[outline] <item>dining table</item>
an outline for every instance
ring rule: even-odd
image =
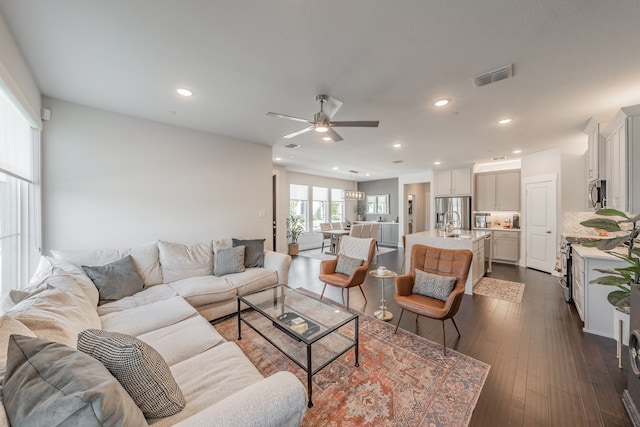
[[[335,255],[337,255],[339,248],[339,240],[341,236],[350,234],[350,230],[340,229],[333,229],[329,230],[323,231],[323,233],[331,235],[331,243],[328,249],[325,253]]]

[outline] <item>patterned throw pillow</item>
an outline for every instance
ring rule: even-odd
[[[352,258],[342,254],[339,254],[336,269],[336,273],[340,273],[345,274],[350,276],[353,272],[356,269],[362,265],[364,261],[361,259]]]
[[[245,271],[245,246],[235,246],[237,247],[217,249],[215,252],[214,265],[214,276],[220,276],[232,273],[237,273]]]
[[[419,269],[415,269],[415,280],[413,289],[413,293],[423,295],[440,300],[446,301],[454,288],[456,281],[456,277],[439,275],[426,272]]]
[[[181,411],[186,405],[185,399],[166,362],[158,352],[149,345],[138,339],[124,334],[93,329],[87,329],[79,334],[77,349],[93,357],[102,363],[120,383],[143,413],[146,418],[155,418],[171,416]]]

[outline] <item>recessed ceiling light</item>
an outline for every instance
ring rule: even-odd
[[[400,143],[397,143],[393,144],[393,146],[394,148],[398,148],[402,147],[402,144]]]
[[[434,163],[435,165],[439,165],[442,163],[439,161],[435,161]]]
[[[278,161],[282,160],[281,157],[276,157],[275,160]]]
[[[338,170],[338,168],[339,167],[335,166],[334,165],[333,170]]]
[[[511,123],[513,119],[511,118],[505,118],[498,121],[499,124],[504,125]]]
[[[192,90],[184,88],[179,88],[175,91],[179,94],[186,97],[189,97],[194,95],[194,93]]]
[[[372,174],[369,173],[364,174],[368,177]]]
[[[515,154],[519,154],[523,151],[521,150],[517,149],[519,150],[513,150],[512,153]]]
[[[451,101],[448,99],[441,99],[437,101],[433,104],[437,107],[441,107],[446,105]]]

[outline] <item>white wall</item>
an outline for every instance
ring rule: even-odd
[[[31,119],[32,125],[39,128],[41,126],[40,113],[41,99],[40,92],[26,63],[14,40],[2,15],[0,15],[0,86],[4,86],[3,91],[21,106],[24,114]]]
[[[44,97],[43,105],[52,110],[52,119],[45,123],[43,134],[43,235],[45,254],[50,249],[116,248],[134,246],[158,239],[179,242],[196,242],[222,238],[266,238],[265,246],[271,248],[271,191],[272,173],[271,148],[219,136],[179,128],[52,99]]]

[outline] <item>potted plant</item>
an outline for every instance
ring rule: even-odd
[[[366,206],[363,204],[358,203],[356,207],[357,216],[357,220],[359,221],[363,221],[364,219],[364,215],[366,212]]]
[[[584,226],[615,233],[614,237],[605,239],[593,239],[583,242],[583,246],[595,247],[627,262],[628,266],[623,268],[607,269],[595,269],[605,275],[595,279],[590,282],[617,288],[608,294],[607,299],[614,308],[614,331],[618,331],[619,319],[623,320],[623,328],[628,330],[631,296],[632,288],[640,289],[640,248],[635,246],[640,230],[637,224],[640,220],[640,214],[630,218],[623,212],[613,209],[601,209],[596,212],[597,215],[620,217],[624,219],[616,220],[605,218],[594,218],[580,223]],[[628,332],[622,334],[624,343],[627,344]]]
[[[606,218],[596,218],[581,222],[583,226],[616,233],[615,237],[604,239],[593,239],[583,242],[583,246],[595,247],[627,262],[629,267],[604,270],[600,269],[595,270],[608,275],[593,280],[591,283],[613,286],[617,289],[608,294],[608,301],[615,307],[623,311],[628,311],[631,287],[640,285],[640,248],[635,247],[636,240],[640,232],[637,225],[640,220],[640,215],[631,218],[623,212],[613,209],[601,209],[595,213],[604,216],[616,216],[624,219],[618,221]],[[620,224],[631,224],[623,229]],[[622,251],[615,251],[616,248],[622,248]]]
[[[299,251],[298,239],[304,230],[303,221],[301,216],[292,214],[286,219],[287,225],[287,237],[291,237],[291,241],[288,246],[288,251],[289,255],[297,255]]]

